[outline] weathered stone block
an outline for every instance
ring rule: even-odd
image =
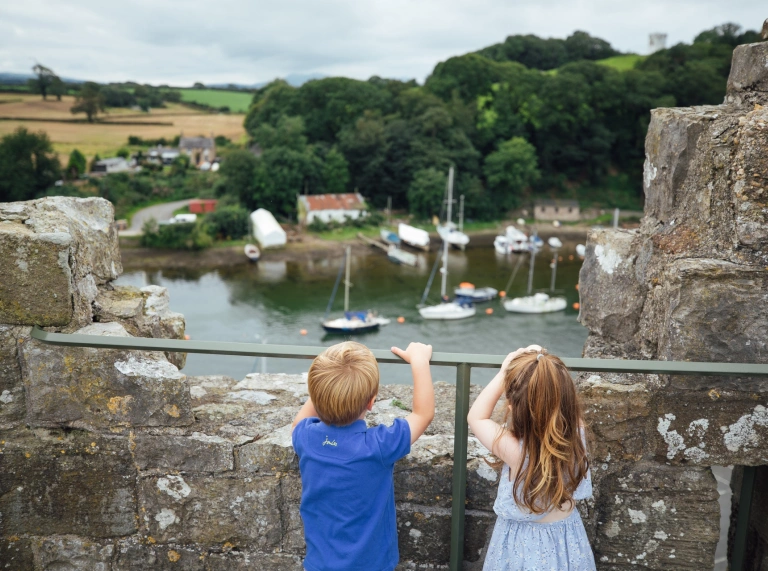
[[[656,413],[654,441],[656,454],[669,462],[698,464],[702,466],[752,464],[768,463],[768,382],[764,394],[717,388],[683,391],[670,395],[660,394]]]
[[[283,552],[304,556],[306,549],[303,528],[303,523],[300,515],[301,481],[298,473],[294,472],[280,477],[281,507],[281,512],[283,527],[283,535],[281,548]]]
[[[602,465],[611,461],[639,461],[643,455],[648,453],[651,445],[649,441],[649,421],[652,410],[651,401],[653,394],[652,388],[642,381],[630,384],[622,384],[611,382],[613,375],[592,375],[578,384],[578,389],[583,403],[586,421],[594,436],[592,453],[593,471],[603,469]]]
[[[184,472],[221,472],[233,470],[234,461],[233,444],[224,438],[196,432],[189,436],[136,434],[135,439],[135,446],[134,455],[137,466],[143,470],[176,470]]]
[[[29,571],[34,569],[34,554],[30,540],[26,538],[21,538],[17,536],[0,537],[0,561],[3,565],[3,571]]]
[[[206,551],[185,546],[169,545],[156,545],[139,543],[134,540],[126,540],[118,543],[115,560],[111,571],[204,571],[206,567]]]
[[[198,543],[202,545],[222,544],[226,542],[238,547],[246,547],[270,551],[280,545],[282,529],[280,510],[280,483],[277,477],[256,477],[236,478],[169,475],[161,477],[149,477],[141,480],[139,497],[143,519],[143,531],[160,543]]]
[[[711,567],[719,531],[719,508],[716,482],[708,469],[692,467],[672,467],[649,463],[627,465],[621,473],[603,482],[603,493],[597,507],[598,515],[597,537],[594,546],[596,560],[602,568],[609,568],[613,565],[636,565],[659,570],[674,568],[701,569]]]
[[[70,571],[80,570],[85,571],[111,571],[114,545],[95,542],[88,539],[70,536],[57,536],[35,541],[35,550],[37,554],[37,568],[44,570],[56,570],[60,569]]]
[[[303,571],[302,558],[294,555],[269,554],[245,551],[237,551],[239,552],[217,553],[210,554],[207,571],[249,571],[255,569],[262,571]]]
[[[127,438],[107,437],[76,431],[66,433],[41,431],[36,433],[24,432],[4,434],[0,462],[0,534],[7,537],[28,534],[41,536],[72,534],[100,538],[128,535],[136,531],[137,517],[135,495],[136,474]]]
[[[443,508],[427,508],[420,506],[400,502],[397,506],[397,522],[398,544],[401,560],[417,561],[421,564],[447,564],[450,559],[451,510]]]
[[[35,295],[39,296],[42,302],[53,304],[46,296],[40,296],[40,284],[51,284],[55,279],[58,288],[63,287],[63,275],[69,272],[65,300],[70,306],[69,316],[65,321],[63,315],[57,314],[51,322],[42,322],[38,319],[27,321],[12,321],[0,318],[0,322],[48,325],[68,325],[71,331],[90,323],[92,316],[91,305],[98,293],[97,286],[117,278],[122,269],[114,220],[114,208],[109,201],[99,198],[51,197],[32,201],[5,204],[0,207],[0,222],[4,228],[24,226],[31,231],[34,240],[54,240],[57,244],[46,245],[47,253],[41,247],[28,250],[36,256],[57,254],[57,259],[45,262],[51,275],[41,275],[42,281],[35,284]],[[63,303],[57,289],[56,304]],[[61,268],[60,275],[53,274],[57,268]],[[16,291],[19,285],[12,285],[12,291]]]
[[[18,343],[29,338],[30,327],[14,327],[0,324],[0,428],[9,428],[19,423],[24,417],[25,413],[23,383],[21,377],[21,369],[18,357]]]
[[[668,285],[665,322],[660,324],[659,357],[667,360],[764,363],[768,362],[766,348],[768,325],[768,305],[764,301],[768,286],[768,273],[764,269],[716,260],[682,259],[674,262],[666,269]]]
[[[638,279],[635,272],[635,263],[637,256],[632,247],[636,232],[619,230],[592,230],[587,239],[587,254],[579,275],[581,312],[580,321],[594,333],[598,334],[608,341],[627,342],[637,330],[645,296],[645,286]]]
[[[291,438],[292,426],[288,424],[274,431],[271,435],[248,444],[238,447],[236,454],[237,462],[237,469],[249,472],[259,472],[263,474],[271,474],[282,472],[294,471],[298,469],[298,458],[293,449]]]
[[[733,53],[730,74],[728,80],[726,102],[740,102],[739,94],[743,96],[744,92],[761,92],[764,97],[768,91],[768,45],[763,42],[737,46]]]
[[[651,110],[651,119],[645,141],[646,160],[644,170],[645,215],[666,223],[671,220],[675,206],[679,203],[682,190],[692,164],[697,158],[696,152],[699,139],[708,127],[712,120],[711,114],[682,109],[662,108]],[[696,108],[700,109],[715,109],[713,108]]]
[[[71,426],[89,428],[116,426],[177,426],[190,424],[193,419],[186,377],[160,354],[85,348],[61,348],[31,340],[21,345],[21,362],[26,395],[27,421],[31,426]],[[92,324],[78,331],[82,334],[128,336],[120,324]]]
[[[73,317],[72,290],[72,278],[69,262],[71,235],[64,233],[52,233],[36,234],[28,226],[18,223],[0,221],[0,305],[0,323],[23,325],[60,326],[68,324]]]

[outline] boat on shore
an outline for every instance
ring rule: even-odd
[[[395,232],[386,228],[382,228],[380,231],[380,236],[383,242],[387,244],[399,245],[401,240]]]
[[[398,237],[403,243],[414,248],[420,249],[425,251],[429,251],[430,240],[428,232],[424,230],[402,223],[398,224]]]
[[[258,247],[254,244],[249,244],[244,245],[244,252],[247,258],[252,262],[257,262],[260,258],[260,251]]]

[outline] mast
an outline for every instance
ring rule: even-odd
[[[443,252],[442,259],[443,257],[441,272],[442,276],[441,287],[441,302],[446,297],[447,291],[447,270],[448,248],[448,242],[445,238],[443,241]],[[454,171],[452,165],[449,169],[448,186],[447,222],[446,226],[450,227],[452,204],[452,196]]]
[[[351,248],[350,246],[346,246],[346,254],[345,287],[345,291],[344,308],[345,314],[349,309],[349,289],[351,285],[350,280],[350,270]]]
[[[551,277],[550,292],[553,293],[555,289],[555,282],[556,274],[558,259],[558,249],[554,247],[553,251],[554,253],[553,258],[553,263]]]
[[[533,275],[535,263],[535,257],[537,252],[537,248],[533,247],[531,250],[531,256],[527,288],[527,295],[530,296],[532,292]]]
[[[386,208],[387,214],[387,226],[391,226],[391,196],[388,196],[387,199],[387,210]]]
[[[458,230],[463,233],[464,211],[464,197],[463,193],[460,197],[459,221]]]

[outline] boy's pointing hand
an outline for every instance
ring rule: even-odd
[[[398,356],[411,365],[416,362],[429,362],[432,355],[432,346],[417,342],[410,343],[405,351],[396,347],[391,348],[392,353]]]

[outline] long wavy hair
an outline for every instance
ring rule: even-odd
[[[509,407],[505,416],[505,428],[522,443],[522,460],[515,476],[513,494],[517,504],[535,514],[573,506],[573,496],[578,485],[587,475],[590,466],[581,430],[586,430],[581,403],[569,372],[560,358],[543,352],[526,352],[513,359],[505,372],[504,391]]]

